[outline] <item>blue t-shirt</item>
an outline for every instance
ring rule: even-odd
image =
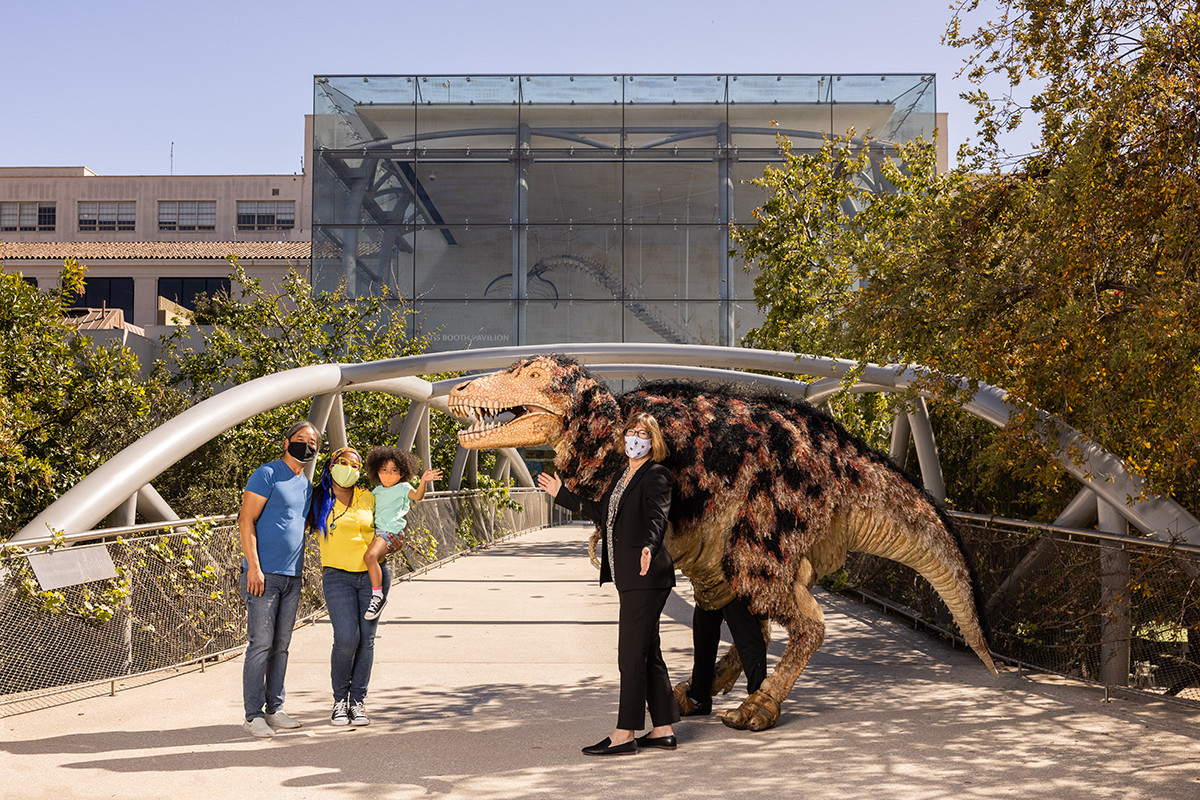
[[[281,459],[259,467],[248,480],[246,491],[266,498],[266,503],[256,523],[257,547],[259,562],[264,573],[300,576],[303,558],[305,524],[313,487],[303,472],[298,475]],[[247,566],[243,557],[243,567]]]

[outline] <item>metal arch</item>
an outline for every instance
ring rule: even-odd
[[[780,387],[779,378],[725,371],[751,369],[818,376],[838,380],[860,365],[855,361],[801,354],[700,345],[633,344],[554,344],[415,355],[354,365],[319,365],[294,369],[236,386],[191,408],[122,451],[85,478],[10,539],[13,544],[44,535],[47,530],[72,531],[90,528],[135,492],[213,436],[265,410],[308,397],[351,391],[393,391],[435,407],[457,381],[417,382],[395,380],[442,372],[498,369],[518,359],[546,353],[561,353],[595,365],[598,373],[611,365],[614,376],[632,371],[648,375],[669,365],[682,366],[672,374],[685,377],[693,373],[709,379],[717,376],[703,367],[721,367],[719,379]],[[1200,545],[1200,521],[1170,498],[1144,495],[1144,484],[1126,471],[1122,462],[1076,431],[1058,423],[1059,463],[1076,479],[1143,532],[1165,536],[1177,535]],[[915,366],[867,364],[858,383],[869,391],[903,389],[931,371]],[[1016,409],[997,387],[982,385],[962,408],[1002,428]],[[803,388],[810,400],[818,400],[836,389],[822,380]]]

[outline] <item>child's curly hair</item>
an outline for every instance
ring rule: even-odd
[[[401,481],[409,483],[420,467],[420,460],[413,454],[401,448],[393,446],[377,446],[371,448],[365,459],[365,468],[368,479],[372,485],[381,485],[378,475],[378,471],[389,462],[393,462],[401,474]]]

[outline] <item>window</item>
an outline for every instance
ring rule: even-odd
[[[285,230],[294,228],[295,208],[295,201],[256,202],[252,201],[239,201],[237,205],[237,230]]]
[[[193,311],[196,309],[195,300],[197,296],[202,293],[211,298],[214,294],[222,293],[226,295],[230,294],[230,282],[228,278],[159,278],[158,283],[158,295]]]
[[[78,203],[79,220],[78,218],[78,231],[133,231],[135,227],[135,202],[82,202]]]
[[[160,201],[158,205],[158,231],[215,231],[216,201]]]
[[[56,225],[56,204],[52,202],[44,203],[33,202],[29,203],[0,202],[0,231],[43,231],[54,232]]]
[[[80,308],[118,308],[123,310],[126,323],[133,323],[133,303],[134,285],[133,278],[86,278],[83,293],[77,296],[71,307]]]

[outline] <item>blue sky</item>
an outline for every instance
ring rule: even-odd
[[[947,2],[757,3],[610,0],[606,3],[449,1],[434,3],[212,1],[195,5],[134,0],[114,5],[69,0],[57,3],[22,3],[5,10],[6,43],[2,54],[7,100],[0,122],[0,166],[86,166],[100,174],[287,174],[301,170],[304,114],[312,111],[312,77],[317,74],[658,73],[936,73],[938,111],[949,111],[950,154],[973,132],[973,111],[956,96],[969,87],[964,79],[954,79],[963,58],[939,42],[951,14]],[[983,20],[967,18],[973,29]]]

